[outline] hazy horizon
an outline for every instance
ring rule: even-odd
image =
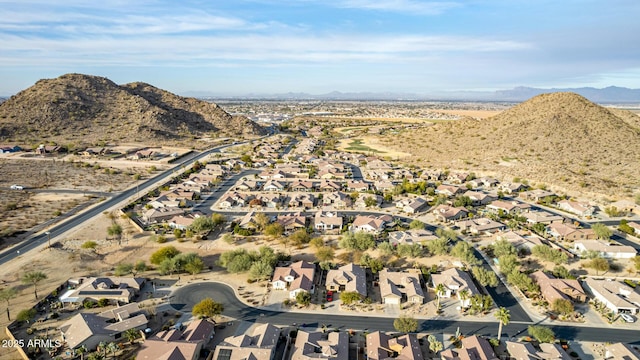
[[[542,88],[593,87],[615,86],[640,89],[640,50],[635,43],[640,27],[635,16],[640,12],[640,3],[628,0],[600,1],[542,1],[454,0],[432,1],[410,0],[246,0],[209,2],[152,0],[130,3],[114,0],[88,3],[76,0],[56,4],[40,0],[0,1],[4,15],[0,20],[1,75],[0,94],[11,95],[34,84],[38,80],[73,72],[107,77],[119,84],[142,81],[175,93],[206,92],[236,96],[251,94],[354,92],[431,94],[453,91],[495,91],[522,86]]]

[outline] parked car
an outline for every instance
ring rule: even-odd
[[[332,302],[333,300],[333,291],[327,291],[326,298],[327,302]]]
[[[15,190],[22,190],[25,188],[21,185],[19,185],[15,184],[10,186],[10,189]]]
[[[628,314],[622,313],[621,312],[620,316],[624,321],[628,323],[632,323],[636,321],[636,319],[632,316]]]

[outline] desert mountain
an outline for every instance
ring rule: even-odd
[[[390,141],[403,151],[416,155],[418,163],[457,169],[482,170],[510,180],[516,176],[527,179],[535,183],[555,184],[561,188],[612,195],[617,194],[627,195],[639,186],[640,168],[636,165],[640,159],[640,117],[628,111],[608,109],[595,104],[575,93],[552,93],[539,95],[493,117],[481,120],[468,119],[437,124],[420,131],[402,134],[407,140]]]
[[[264,130],[246,117],[235,117],[228,114],[216,104],[195,99],[181,97],[144,83],[118,85],[106,78],[79,74],[67,74],[54,79],[45,79],[11,97],[0,105],[0,139],[9,139],[25,143],[37,143],[44,139],[62,142],[79,142],[94,143],[100,141],[131,142],[185,141],[200,136],[259,134]]]

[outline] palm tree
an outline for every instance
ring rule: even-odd
[[[44,273],[40,271],[30,271],[32,272],[28,272],[23,275],[22,282],[28,284],[33,284],[34,286],[34,290],[35,298],[38,299],[37,288],[37,283],[38,283],[43,280],[47,279],[47,275]]]
[[[114,342],[109,342],[106,347],[107,350],[112,353],[112,354],[115,359],[115,355],[118,350],[119,350],[119,345]]]
[[[17,296],[17,292],[16,288],[11,287],[0,290],[0,301],[6,301],[7,305],[6,309],[8,321],[10,321],[10,311],[9,313],[10,300],[16,297]]]
[[[437,305],[436,307],[438,312],[440,309],[440,302],[441,296],[443,296],[446,290],[445,286],[441,283],[436,286]]]
[[[502,329],[503,325],[508,325],[510,321],[510,311],[503,307],[500,307],[494,314],[495,318],[499,320],[498,341],[500,340],[502,332]]]
[[[134,328],[126,330],[124,334],[127,339],[130,343],[131,344],[137,339],[139,335],[139,331],[137,329]]]
[[[106,353],[107,349],[106,350],[107,344],[107,343],[103,341],[99,343],[97,347],[97,352],[102,352],[102,355],[106,357]]]
[[[76,349],[75,348],[75,353],[80,354],[81,358],[81,360],[84,360],[84,355],[87,351],[87,347],[86,349],[85,345],[83,345]]]
[[[464,309],[466,300],[468,300],[470,295],[469,290],[465,288],[458,292],[458,297],[461,302],[461,305]]]

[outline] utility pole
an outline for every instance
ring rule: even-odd
[[[48,241],[48,245],[50,251],[51,249],[51,245],[50,232],[48,231],[44,233],[47,235]]]

